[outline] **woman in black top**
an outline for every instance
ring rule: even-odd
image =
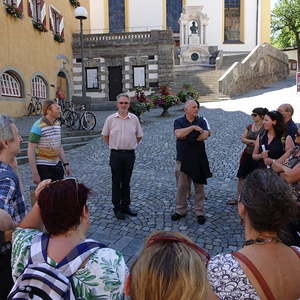
[[[287,151],[294,147],[293,141],[291,137],[285,135],[286,131],[286,126],[284,122],[282,114],[277,111],[271,111],[266,113],[265,118],[264,116],[263,124],[265,131],[257,137],[252,157],[253,159],[258,161],[258,167],[262,168],[266,168],[265,159],[269,158],[274,159],[278,159]]]

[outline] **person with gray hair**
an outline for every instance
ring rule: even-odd
[[[19,152],[22,139],[15,124],[13,122],[11,118],[5,115],[0,115],[0,208],[6,211],[10,216],[13,222],[17,224],[23,219],[26,213],[26,208],[24,199],[21,191],[20,184],[16,171],[17,167],[16,156]],[[0,299],[6,299],[7,296],[13,284],[10,262],[11,258],[11,243],[12,233],[10,229],[4,228],[5,230],[0,231],[0,278],[5,279],[1,281],[0,292]]]
[[[279,112],[282,114],[284,121],[286,125],[286,136],[291,136],[291,137],[295,143],[295,136],[297,132],[298,129],[296,124],[295,123],[292,119],[293,113],[294,115],[294,110],[291,104],[286,103],[281,105],[280,105],[277,110]]]
[[[175,173],[177,173],[178,177],[176,199],[176,206],[175,213],[170,217],[174,222],[186,216],[188,208],[187,201],[187,195],[191,180],[193,181],[195,189],[195,203],[194,207],[198,223],[202,225],[207,221],[204,212],[204,200],[205,198],[203,185],[207,183],[207,178],[211,177],[211,174],[205,148],[204,140],[208,138],[209,134],[206,122],[203,118],[198,116],[198,106],[195,100],[190,100],[186,102],[184,109],[186,115],[174,121],[174,130],[176,138],[176,148],[177,152]]]
[[[130,182],[135,160],[135,149],[142,138],[143,134],[139,120],[136,116],[128,111],[130,103],[129,97],[125,94],[121,94],[117,96],[117,112],[107,117],[102,130],[102,135],[105,143],[109,146],[110,152],[110,164],[112,176],[112,202],[114,207],[113,209],[116,219],[125,219],[125,214],[132,216],[136,216],[138,214],[130,208],[131,201],[130,196]]]

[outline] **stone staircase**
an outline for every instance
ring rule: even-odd
[[[223,63],[222,70],[227,70],[233,63],[237,62],[241,62],[249,53],[244,53],[242,54],[228,55],[224,55],[223,58]]]
[[[100,137],[100,132],[98,131],[85,131],[81,130],[65,131],[63,129],[62,134],[62,142],[64,150],[65,151],[66,151],[88,144],[91,140],[95,138]],[[23,137],[22,135],[23,142],[21,143],[21,147],[20,152],[17,157],[18,164],[24,164],[28,162],[27,152],[28,142],[28,135],[24,135]]]
[[[200,96],[199,100],[202,102],[215,101],[226,99],[229,97],[219,94],[218,80],[233,63],[237,61],[242,61],[248,54],[236,54],[238,55],[224,56],[223,59],[223,67],[219,70],[215,70],[214,68],[205,66],[201,66],[185,65],[186,66],[178,65],[174,65],[174,75],[175,73],[174,83],[171,87],[174,92],[178,93],[182,89],[183,85],[187,84],[191,85],[194,89],[198,91]]]

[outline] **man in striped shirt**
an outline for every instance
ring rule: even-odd
[[[70,171],[69,164],[66,160],[64,151],[61,142],[61,128],[59,123],[57,120],[61,112],[60,107],[54,100],[45,100],[43,103],[43,117],[36,121],[32,126],[29,137],[28,150],[28,158],[32,173],[33,182],[37,184],[44,179],[50,179],[53,181],[63,179],[65,170],[67,176],[70,176]]]

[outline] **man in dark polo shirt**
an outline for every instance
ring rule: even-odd
[[[187,201],[187,193],[189,189],[189,183],[191,179],[195,187],[195,203],[194,207],[197,218],[198,224],[204,224],[206,220],[204,213],[204,187],[203,185],[207,183],[207,178],[211,176],[207,156],[205,150],[205,145],[204,140],[208,139],[209,133],[206,122],[202,117],[198,117],[198,107],[196,101],[192,100],[185,103],[185,116],[182,117],[175,120],[174,127],[175,135],[177,139],[176,144],[177,155],[176,160],[176,170],[178,177],[176,199],[176,209],[171,218],[174,222],[186,216],[188,208]]]
[[[298,129],[297,126],[292,119],[292,118],[294,111],[292,105],[288,104],[283,104],[278,107],[277,111],[281,113],[283,117],[287,127],[287,131],[286,133],[287,137],[289,134],[295,143],[295,137]]]

